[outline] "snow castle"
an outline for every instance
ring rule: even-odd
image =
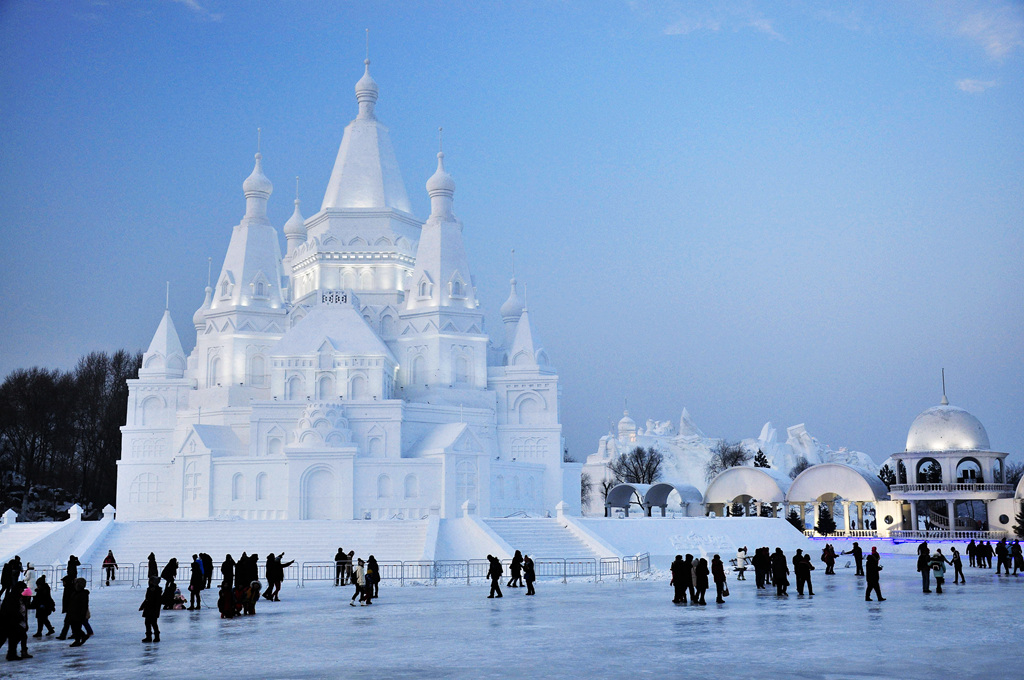
[[[275,520],[456,518],[468,511],[485,516],[553,513],[563,500],[563,511],[579,512],[580,465],[563,462],[558,377],[536,339],[515,279],[500,311],[504,326],[495,342],[488,336],[463,241],[463,225],[453,212],[454,182],[438,152],[436,171],[425,184],[432,210],[424,223],[413,215],[387,130],[374,115],[379,92],[366,60],[366,70],[355,86],[358,114],[346,127],[319,212],[304,219],[297,199],[292,217],[282,226],[288,247],[282,257],[278,232],[265,213],[272,186],[257,152],[253,172],[244,182],[245,214],[233,230],[219,275],[205,288],[205,298],[192,320],[198,337],[192,352],[186,355],[169,312],[165,310],[136,381],[132,379],[117,478],[118,520],[238,518]]]

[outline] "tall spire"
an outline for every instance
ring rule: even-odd
[[[258,150],[255,156],[255,165],[252,172],[243,183],[243,190],[246,200],[246,210],[245,219],[266,221],[266,210],[267,202],[273,190],[273,186],[269,179],[264,175],[262,168],[262,155],[259,150],[261,143],[261,129],[258,127]]]
[[[296,180],[296,196],[294,202],[294,210],[292,215],[282,228],[287,240],[287,253],[291,253],[306,240],[307,233],[304,224],[304,219],[300,211],[300,201],[298,197],[298,188],[299,178],[297,175]]]
[[[946,395],[944,375],[944,368],[941,369],[942,385],[942,399],[940,403],[944,406],[949,405],[949,402]]]
[[[160,379],[177,379],[182,377],[186,366],[185,354],[171,317],[169,310],[165,310],[152,340],[143,358],[143,364],[139,371],[139,378]]]
[[[369,58],[369,30],[367,27],[366,32],[366,56],[364,60],[365,67],[363,76],[357,83],[355,87],[355,91],[359,107],[358,119],[375,119],[374,106],[379,94],[377,85],[369,71],[369,66],[371,62]]]
[[[439,127],[439,150],[437,154],[438,164],[436,171],[427,181],[426,188],[431,199],[431,216],[447,221],[453,221],[452,205],[455,186],[454,180],[444,167],[444,154],[441,148],[442,141],[441,136],[443,129]]]

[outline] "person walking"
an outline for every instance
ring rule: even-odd
[[[161,598],[162,594],[160,586],[160,578],[154,577],[149,579],[149,584],[142,603],[139,608],[142,613],[144,619],[146,631],[146,637],[141,641],[145,643],[156,642],[160,642],[160,632],[158,624],[161,608]]]
[[[777,591],[777,596],[788,595],[788,576],[790,572],[786,562],[786,558],[781,548],[777,547],[771,558],[771,565],[772,579]]]
[[[178,568],[178,563],[176,558],[171,558],[162,571],[160,577],[169,584],[173,584],[176,580]]]
[[[1010,551],[1014,569],[1014,576],[1018,575],[1018,571],[1024,571],[1024,554],[1020,545],[1019,540],[1015,540],[1011,547]]]
[[[752,561],[753,568],[754,566],[756,587],[759,590],[765,588],[765,582],[766,574],[769,568],[769,560],[764,548],[756,548]]]
[[[370,554],[365,565],[362,604],[366,606],[371,605],[374,597],[375,588],[380,580],[379,568],[374,557]]]
[[[6,640],[8,647],[6,658],[9,662],[31,657],[27,655],[27,646],[22,647],[25,653],[19,656],[18,651],[19,645],[22,645],[22,633],[27,631],[27,612],[23,597],[18,590],[19,586],[24,586],[23,582],[17,581],[7,586],[4,598],[0,607],[0,648]],[[23,611],[25,612],[26,626],[25,631],[22,630]]]
[[[342,548],[338,548],[338,552],[334,553],[334,585],[337,587],[345,585],[345,560],[348,556]]]
[[[112,550],[108,550],[108,554],[103,560],[102,564],[105,575],[105,585],[110,587],[110,582],[116,578],[116,571],[118,567],[116,560],[112,554]]]
[[[865,592],[865,601],[871,601],[871,594],[873,590],[876,594],[879,602],[885,601],[881,594],[879,585],[880,579],[880,572],[883,568],[880,564],[880,556],[877,551],[877,548],[873,547],[867,559],[866,570],[866,580],[867,584]]]
[[[511,588],[520,587],[522,586],[522,569],[523,557],[520,550],[516,550],[510,566],[510,573],[511,577],[506,585]]]
[[[152,551],[148,557],[148,571],[147,578],[159,578],[159,571],[154,553]]]
[[[809,555],[803,555],[799,549],[793,559],[793,571],[795,576],[798,595],[803,595],[805,585],[808,591],[808,595],[813,595],[813,588],[811,584],[811,576],[810,571],[814,568]]]
[[[74,582],[74,591],[70,603],[70,610],[68,616],[70,621],[74,642],[69,646],[74,647],[82,646],[91,634],[83,630],[88,624],[89,612],[89,602],[90,592],[86,587],[87,583],[84,578],[79,577]]]
[[[201,592],[204,588],[206,580],[202,562],[197,554],[193,554],[190,569],[190,579],[188,589],[190,593],[190,601],[188,611],[192,611],[201,609]]]
[[[214,573],[212,557],[209,554],[201,552],[199,554],[199,558],[202,564],[205,580],[204,589],[210,589],[212,585],[213,571]]]
[[[371,553],[367,560],[367,569],[372,571],[374,576],[372,584],[371,594],[374,599],[379,598],[379,585],[381,578],[381,574],[379,566],[375,558]]]
[[[354,607],[356,599],[358,598],[362,601],[363,588],[365,584],[365,580],[364,561],[359,557],[358,564],[351,575],[350,582],[356,587],[349,604]]]
[[[503,597],[500,587],[500,580],[503,572],[500,560],[492,555],[488,555],[489,567],[487,575],[491,580],[490,592],[487,599]]]
[[[737,580],[745,580],[745,572],[747,569],[747,548],[744,546],[737,551],[736,564]]]
[[[61,632],[56,639],[61,640],[66,640],[71,627],[70,613],[71,607],[71,601],[74,594],[75,587],[74,582],[69,576],[65,575],[61,580],[62,588],[62,600],[61,611],[64,615],[64,619]]]
[[[37,632],[32,636],[37,638],[42,636],[42,632],[45,626],[47,630],[47,636],[54,634],[55,630],[48,618],[55,610],[56,606],[52,596],[51,589],[44,574],[36,579],[36,589],[33,604],[36,611],[37,627]]]
[[[709,578],[710,570],[706,558],[701,558],[696,564],[694,571],[694,583],[696,592],[696,596],[693,603],[700,605],[706,605],[705,595],[709,585]]]
[[[533,560],[526,554],[523,561],[523,572],[527,589],[526,595],[530,596],[535,595],[534,582],[536,581],[535,566]]]
[[[724,565],[719,555],[715,554],[712,559],[711,568],[712,575],[716,586],[716,603],[721,604],[725,602],[724,597],[728,595],[728,590]]]
[[[917,571],[921,573],[923,593],[931,593],[930,583],[931,565],[931,555],[926,540],[918,548]]]
[[[946,571],[946,564],[949,562],[942,553],[941,548],[937,548],[936,552],[931,559],[931,566],[936,584],[936,593],[941,595]]]
[[[850,551],[842,551],[842,555],[851,554],[854,558],[856,566],[856,576],[864,576],[863,565],[863,552],[859,545],[855,540]]]
[[[997,544],[995,549],[996,563],[997,567],[996,572],[997,575],[1004,573],[1000,570],[1005,566],[1005,575],[1009,575],[1009,563],[1008,559],[1009,551],[1008,551],[1005,538],[1002,538]]]
[[[954,568],[954,584],[961,583],[965,583],[965,581],[962,569],[962,562],[960,553],[957,550],[955,546],[951,547],[952,554],[951,563]]]
[[[975,560],[977,548],[973,538],[966,547],[965,551],[969,559],[969,564],[971,567],[975,567]]]
[[[675,559],[670,567],[670,575],[671,573],[670,585],[674,587],[674,597],[672,602],[675,604],[687,604],[687,598],[685,581],[683,573],[690,570],[689,566],[685,564],[681,555],[676,555]]]

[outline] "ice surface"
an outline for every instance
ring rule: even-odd
[[[888,602],[868,603],[863,600],[863,581],[840,561],[835,576],[825,576],[815,554],[814,597],[777,598],[772,591],[756,592],[752,576],[744,583],[730,578],[731,595],[725,605],[673,606],[666,573],[658,573],[648,580],[605,583],[540,581],[536,598],[523,597],[524,590],[504,588],[505,598],[488,601],[483,581],[439,587],[381,584],[381,599],[369,608],[349,608],[350,588],[285,586],[280,603],[259,603],[256,617],[222,621],[215,610],[164,612],[160,619],[162,643],[142,644],[143,622],[137,610],[144,593],[122,587],[94,588],[91,609],[96,636],[76,650],[52,638],[28,641],[34,660],[0,663],[0,677],[34,678],[225,677],[520,678],[625,678],[652,677],[775,678],[1021,678],[1019,614],[1024,600],[1024,577],[998,577],[966,566],[967,585],[948,585],[945,595],[922,595],[912,557],[884,556],[881,589]]]

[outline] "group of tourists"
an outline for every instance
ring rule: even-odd
[[[670,585],[674,586],[674,595],[673,604],[688,604],[687,593],[689,597],[689,602],[695,605],[706,605],[705,594],[709,587],[709,577],[713,573],[718,593],[717,602],[723,603],[728,591],[725,582],[725,570],[719,554],[715,554],[710,566],[706,558],[695,559],[691,554],[687,554],[684,560],[681,555],[677,555],[670,568],[671,576]]]
[[[970,566],[980,568],[992,568],[993,558],[996,558],[996,573],[1001,574],[1010,575],[1010,569],[1012,565],[1014,577],[1020,572],[1024,572],[1024,555],[1018,539],[1009,544],[1004,537],[993,547],[989,541],[970,541],[965,551],[968,556]]]
[[[37,623],[37,632],[31,637],[42,638],[44,628],[48,637],[56,632],[48,617],[57,609],[45,574],[36,577],[34,566],[30,562],[23,567],[20,556],[16,556],[4,565],[0,579],[0,595],[3,599],[0,603],[0,649],[6,641],[8,645],[6,660],[11,661],[34,658],[28,651],[29,612],[34,609]],[[65,616],[62,629],[56,639],[66,640],[70,631],[73,641],[71,647],[81,646],[93,633],[89,620],[89,592],[86,579],[78,576],[80,561],[72,554],[68,561],[66,574],[61,580],[63,588],[62,603],[62,612]]]
[[[536,594],[534,586],[536,579],[535,563],[528,555],[524,555],[520,550],[516,550],[510,564],[510,578],[505,587],[513,588],[524,587],[524,582],[527,589],[525,595],[532,596]],[[503,597],[500,584],[503,574],[503,567],[500,559],[492,555],[487,555],[488,565],[487,577],[491,580],[491,584],[488,599],[499,598]]]

